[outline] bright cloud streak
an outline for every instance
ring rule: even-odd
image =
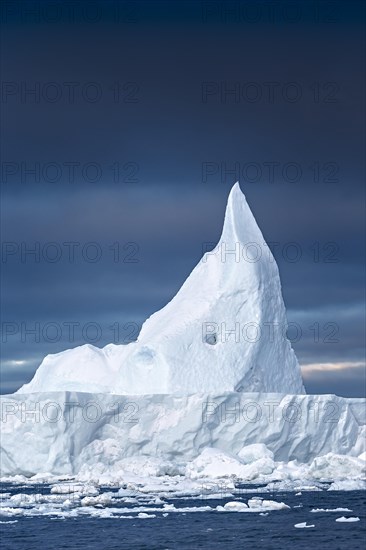
[[[327,363],[314,363],[303,365],[301,367],[302,373],[304,377],[311,376],[311,374],[318,372],[340,371],[349,369],[366,367],[366,363],[362,362],[349,362]]]

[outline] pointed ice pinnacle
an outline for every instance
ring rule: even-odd
[[[109,345],[102,349],[87,345],[46,357],[30,383],[23,386],[18,392],[72,390],[90,392],[107,392],[122,394],[178,393],[182,394],[201,393],[219,394],[224,391],[298,393],[304,393],[300,370],[296,357],[286,336],[287,325],[278,268],[240,188],[236,182],[229,195],[221,238],[214,250],[205,254],[176,295],[166,306],[151,316],[143,325],[137,342],[126,345]]]

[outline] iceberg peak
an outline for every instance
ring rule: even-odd
[[[277,265],[267,245],[237,181],[229,193],[221,239],[214,250],[206,253],[171,301],[145,321],[137,341],[127,345],[108,345],[104,349],[82,346],[45,358],[31,382],[17,390],[21,393],[44,391],[81,391],[135,395],[139,394],[202,393],[220,394],[225,391],[305,393],[300,370],[296,357],[286,336],[287,323]]]
[[[264,239],[262,234],[250,209],[245,196],[241,190],[238,181],[232,188],[229,194],[226,208],[223,228],[220,240],[220,242],[224,241],[234,243],[239,243],[246,244],[251,242],[260,245]]]

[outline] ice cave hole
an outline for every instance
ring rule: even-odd
[[[216,333],[214,333],[206,335],[205,340],[206,343],[210,345],[215,345],[217,342],[217,337]]]

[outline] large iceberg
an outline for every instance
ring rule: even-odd
[[[123,484],[130,479],[156,487],[160,476],[183,480],[194,491],[196,481],[208,478],[227,478],[266,483],[290,483],[291,487],[307,486],[307,479],[317,483],[338,480],[333,488],[361,488],[365,471],[365,399],[344,399],[330,395],[305,395],[299,365],[286,335],[286,319],[277,265],[267,246],[243,195],[237,183],[229,195],[222,235],[215,249],[205,254],[172,301],[145,322],[137,341],[125,346],[109,345],[102,349],[88,345],[47,356],[31,381],[15,393],[1,398],[1,475],[24,481],[24,476],[44,481],[53,476],[75,476],[82,482]],[[60,486],[61,491],[70,491],[69,487]]]
[[[299,365],[286,335],[287,326],[278,268],[237,182],[229,194],[221,238],[214,250],[205,254],[176,295],[165,307],[151,316],[143,325],[137,341],[126,345],[108,345],[102,349],[86,345],[46,357],[30,383],[23,386],[18,393],[54,391],[76,391],[123,394],[219,393],[223,391],[304,393]]]

